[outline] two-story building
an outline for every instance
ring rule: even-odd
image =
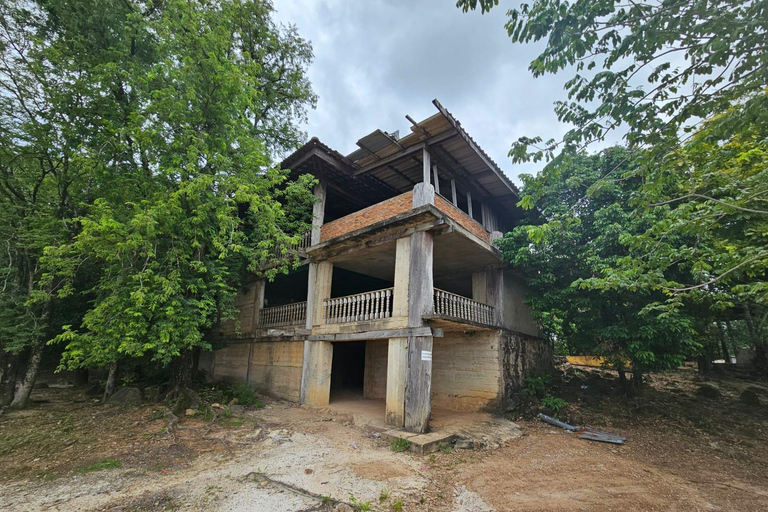
[[[503,411],[510,395],[521,388],[531,370],[550,368],[553,355],[523,301],[524,283],[492,244],[520,218],[518,190],[445,108],[434,100],[438,113],[418,123],[409,117],[412,132],[403,137],[378,130],[360,139],[354,152],[346,157],[314,138],[282,162],[292,175],[312,174],[316,179],[313,228],[297,249],[302,263],[296,270],[271,281],[255,279],[238,298],[240,332],[232,321],[221,328],[225,348],[202,355],[200,364],[213,379],[247,383],[269,394],[311,406],[327,406],[337,395],[353,393],[381,402],[386,424],[413,432],[427,432],[432,405],[451,409]]]

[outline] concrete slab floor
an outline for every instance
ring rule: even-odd
[[[516,424],[500,416],[491,413],[471,411],[459,411],[436,407],[431,410],[430,432],[422,438],[413,438],[414,434],[408,434],[408,439],[413,443],[430,446],[415,449],[435,451],[442,444],[453,442],[455,447],[472,448],[496,448],[505,442],[521,436],[521,430]],[[327,408],[328,412],[349,416],[354,424],[360,427],[369,427],[383,432],[394,430],[385,423],[385,401],[381,399],[368,399],[359,394],[347,392],[332,393],[330,404]]]

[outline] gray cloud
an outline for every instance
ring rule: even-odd
[[[508,175],[516,181],[519,173],[536,173],[542,164],[514,165],[507,155],[511,143],[521,136],[541,135],[546,138],[561,136],[567,128],[556,121],[552,106],[554,101],[564,98],[563,86],[566,76],[550,76],[534,80],[527,68],[542,46],[512,44],[504,28],[506,8],[500,7],[485,15],[461,12],[452,0],[376,0],[356,1],[334,0],[274,0],[278,22],[296,24],[301,35],[313,43],[315,59],[309,73],[319,98],[317,109],[310,113],[306,131],[343,153],[354,151],[357,139],[377,128],[408,134],[409,126],[405,113],[419,120],[436,113],[430,101],[436,97],[445,105]]]

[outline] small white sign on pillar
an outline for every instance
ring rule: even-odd
[[[432,361],[432,351],[422,350],[421,353],[421,360],[424,361]]]

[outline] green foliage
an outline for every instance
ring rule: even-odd
[[[83,473],[101,471],[109,469],[118,469],[122,467],[122,463],[118,460],[110,458],[105,458],[89,466],[82,470]]]
[[[551,374],[547,373],[534,372],[526,378],[525,392],[532,396],[542,397],[551,383],[552,379]]]
[[[353,510],[360,511],[367,511],[371,510],[371,502],[364,502],[360,500],[356,497],[350,491],[349,496],[350,503],[352,506]]]
[[[218,403],[226,405],[236,399],[236,404],[258,408],[263,408],[264,404],[260,401],[257,393],[252,387],[245,385],[230,386],[225,384],[215,386],[207,387],[202,391],[201,395],[204,400],[209,403]]]
[[[408,450],[411,446],[411,442],[406,439],[402,438],[396,438],[391,441],[390,446],[391,451],[396,452],[403,452]]]
[[[291,269],[297,262],[286,259],[275,262],[275,246],[291,246],[310,227],[313,178],[307,175],[290,184],[271,158],[296,147],[305,136],[296,127],[316,100],[305,74],[312,48],[291,29],[273,23],[271,3],[260,0],[194,1],[172,0],[155,4],[130,0],[105,7],[95,0],[65,0],[57,2],[2,0],[0,97],[0,237],[8,242],[0,253],[0,285],[7,292],[0,295],[0,349],[13,352],[48,339],[66,345],[61,369],[105,365],[121,358],[148,355],[163,365],[194,348],[210,348],[204,336],[220,321],[234,317],[233,299],[244,278],[266,263],[276,263],[267,276]]]
[[[383,502],[389,499],[389,490],[385,488],[381,490],[379,497],[379,501],[382,502]]]
[[[763,94],[768,66],[768,47],[764,44],[768,25],[768,5],[767,1],[735,0],[726,3],[679,0],[664,2],[637,2],[576,0],[566,3],[555,0],[535,0],[509,10],[506,28],[512,41],[518,43],[547,42],[543,50],[528,67],[534,76],[566,71],[574,74],[565,84],[569,101],[556,102],[555,111],[560,121],[574,125],[561,141],[544,141],[539,137],[522,137],[509,153],[517,160],[538,160],[576,152],[595,141],[603,140],[612,131],[623,129],[630,148],[649,148],[659,157],[678,145],[678,136],[683,131],[693,131],[705,119],[721,113],[733,105],[740,106],[727,114],[718,128],[719,137],[726,139],[738,133],[757,116],[765,118],[768,98]],[[481,8],[484,13],[498,4],[497,0],[458,0],[457,5],[465,10]]]
[[[768,45],[764,44],[768,23],[768,1],[736,0],[724,3],[681,0],[663,2],[577,1],[536,0],[509,10],[506,28],[512,40],[519,43],[547,42],[542,51],[529,67],[534,76],[564,72],[573,74],[564,84],[569,100],[554,104],[558,119],[573,126],[561,140],[544,140],[540,137],[521,137],[509,152],[515,161],[549,161],[543,172],[552,178],[570,170],[584,148],[616,131],[622,132],[628,148],[623,160],[589,179],[590,187],[568,186],[579,199],[565,202],[575,214],[530,230],[530,237],[539,248],[559,233],[561,245],[582,219],[580,212],[618,188],[626,191],[613,207],[604,203],[603,228],[620,232],[616,240],[624,249],[607,258],[574,281],[584,297],[564,293],[561,299],[593,302],[594,292],[604,293],[635,317],[643,317],[642,325],[627,323],[645,341],[614,344],[606,336],[604,354],[626,353],[634,362],[661,367],[673,365],[686,345],[707,344],[706,334],[714,321],[742,322],[767,372],[768,363],[768,275],[766,150],[768,133]],[[561,310],[540,308],[540,314],[552,332],[560,332],[572,342],[570,320]],[[479,8],[485,12],[497,5],[497,0],[458,0],[457,5],[466,11]],[[519,204],[525,208],[541,207],[543,196],[529,192]],[[558,264],[543,262],[541,277],[553,276]],[[704,343],[690,344],[689,334],[696,333]],[[585,308],[603,324],[602,311]],[[627,336],[619,326],[618,340]],[[680,332],[680,343],[671,333]]]
[[[392,503],[392,511],[395,512],[401,512],[403,509],[404,504],[402,500],[397,500]]]
[[[546,167],[537,177],[524,176],[523,195],[537,205],[538,211],[502,239],[499,245],[506,259],[527,276],[529,289],[528,301],[546,334],[568,352],[605,356],[616,366],[628,359],[636,371],[674,367],[696,348],[691,314],[684,309],[658,315],[646,309],[649,304],[666,298],[664,292],[648,289],[629,289],[626,285],[598,289],[584,285],[596,276],[611,275],[618,264],[631,253],[625,239],[644,233],[661,218],[660,212],[652,211],[640,214],[629,204],[643,185],[635,173],[636,167],[628,161],[629,152],[617,146],[591,156],[581,154],[567,160],[567,165]],[[614,170],[618,180],[606,182],[600,180],[608,170]],[[678,269],[679,275],[685,276],[684,269]]]
[[[541,405],[551,410],[555,418],[558,418],[561,410],[568,406],[568,402],[560,398],[551,396],[546,396],[541,401]]]

